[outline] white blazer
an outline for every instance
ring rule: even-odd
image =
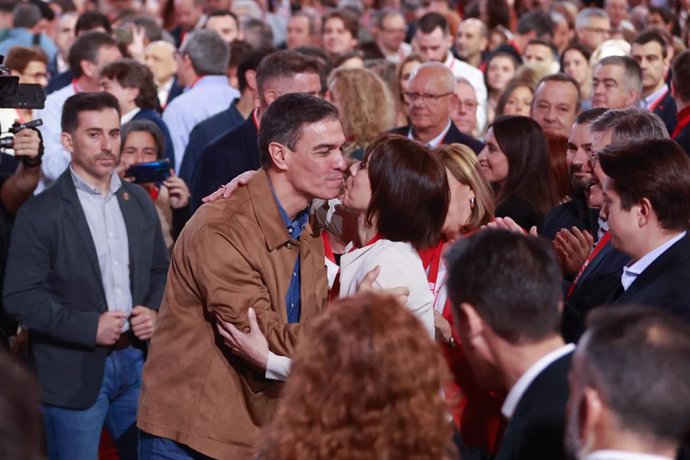
[[[410,292],[406,306],[420,319],[432,338],[434,337],[433,294],[429,288],[427,277],[421,260],[416,250],[408,243],[398,242],[382,239],[372,244],[345,254],[341,256],[340,279],[340,298],[356,294],[358,286],[367,273],[378,265],[382,268],[374,284],[377,288],[386,289],[398,287],[407,287]]]

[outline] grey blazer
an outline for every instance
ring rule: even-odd
[[[95,402],[102,382],[108,348],[95,345],[99,315],[108,310],[95,246],[68,168],[52,186],[23,205],[17,216],[11,239],[4,283],[4,302],[7,312],[18,320],[22,326],[30,330],[30,361],[40,383],[42,403],[73,409],[86,409]],[[143,305],[158,311],[167,277],[168,257],[154,204],[146,191],[139,186],[124,182],[116,194],[128,233],[132,300],[134,305]]]

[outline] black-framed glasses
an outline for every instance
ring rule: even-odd
[[[449,96],[453,94],[453,92],[449,92],[437,95],[433,94],[412,92],[405,92],[404,95],[405,103],[412,104],[418,100],[426,104],[436,104],[441,98]]]

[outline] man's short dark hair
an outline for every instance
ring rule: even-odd
[[[264,48],[254,49],[249,47],[244,54],[237,66],[238,88],[242,94],[247,88],[247,83],[246,72],[250,70],[256,71],[262,59],[276,50],[273,48]],[[237,53],[234,52],[234,48],[237,43],[247,43],[242,41],[236,41],[231,44],[231,60]]]
[[[22,28],[31,29],[43,18],[40,10],[38,6],[30,3],[19,3],[13,10],[13,26],[16,28]]]
[[[100,49],[108,47],[117,47],[117,42],[109,34],[98,31],[90,31],[79,36],[69,50],[68,59],[69,68],[73,73],[75,78],[83,77],[83,70],[80,61],[85,60],[94,63],[96,63]]]
[[[207,20],[212,17],[220,17],[229,16],[233,18],[237,27],[238,27],[239,30],[240,24],[240,23],[237,17],[233,12],[228,9],[218,9],[213,11],[207,15]]]
[[[690,51],[685,51],[677,55],[672,64],[672,84],[673,84],[676,96],[681,101],[686,103],[690,101]]]
[[[554,61],[558,61],[559,55],[558,48],[554,45],[552,41],[541,38],[535,38],[529,40],[524,50],[531,45],[538,45],[546,47],[551,50],[552,57]]]
[[[433,32],[436,28],[440,28],[443,34],[443,36],[447,36],[450,32],[449,26],[448,22],[444,16],[438,13],[434,12],[430,12],[425,14],[418,20],[416,30],[420,32],[425,34],[429,34]]]
[[[534,31],[537,38],[545,37],[553,35],[553,23],[547,13],[539,11],[530,11],[521,16],[518,22],[516,30],[519,35],[526,35]]]
[[[593,109],[586,110],[579,113],[576,117],[574,123],[581,125],[584,124],[591,124],[595,120],[605,113],[609,109],[605,108],[591,108]]]
[[[637,44],[640,45],[645,45],[651,42],[655,42],[659,44],[661,48],[663,58],[667,57],[668,44],[664,36],[657,30],[653,29],[651,30],[644,31],[639,34],[632,40],[631,45]]]
[[[452,247],[446,258],[448,267],[448,294],[456,317],[462,317],[461,303],[467,303],[473,306],[481,317],[498,336],[511,343],[527,343],[539,341],[559,333],[561,317],[560,310],[562,294],[560,269],[551,245],[548,241],[511,232],[495,230],[483,230],[471,237],[462,239]]]
[[[629,306],[618,308],[599,308],[588,316],[588,330],[580,341],[578,353],[582,353],[582,384],[598,390],[623,430],[639,434],[644,437],[667,443],[679,444],[686,435],[690,426],[690,335],[690,326],[673,315],[655,308]]]
[[[120,110],[118,101],[114,96],[106,92],[82,92],[69,97],[65,102],[63,106],[61,121],[62,132],[72,133],[75,132],[79,125],[79,113],[86,111],[103,111],[107,109],[115,109],[120,118]]]
[[[124,88],[135,88],[140,91],[134,102],[137,107],[141,109],[145,109],[160,110],[160,103],[158,97],[153,75],[148,67],[132,59],[121,59],[107,65],[101,69],[101,77],[116,81]]]
[[[580,86],[575,79],[571,76],[563,72],[559,72],[554,74],[548,75],[541,79],[535,88],[535,94],[539,87],[543,84],[551,81],[569,83],[574,86],[577,92],[577,100],[575,108],[576,113],[580,112],[581,105],[581,95]]]
[[[108,34],[112,34],[112,27],[110,21],[106,15],[99,11],[93,10],[85,12],[78,17],[75,27],[75,33],[77,36],[84,32],[86,32],[101,28]]]
[[[446,170],[438,158],[428,147],[402,136],[387,134],[376,139],[367,147],[363,161],[371,184],[372,194],[367,211],[367,218],[370,223],[375,216],[380,237],[393,241],[409,242],[417,250],[430,247],[438,242],[450,201]]]
[[[270,54],[263,58],[257,68],[257,85],[260,95],[262,95],[267,81],[277,78],[291,78],[300,73],[312,73],[319,75],[320,69],[318,61],[314,58],[293,50],[281,50]]]
[[[343,23],[346,30],[348,30],[354,39],[358,39],[359,33],[359,20],[356,15],[352,12],[346,9],[342,9],[338,10],[335,10],[323,16],[321,24],[322,24],[322,33],[325,26],[328,20],[335,18],[340,19]]]
[[[666,230],[677,231],[687,230],[690,224],[690,158],[676,142],[668,139],[652,139],[625,144],[613,144],[599,152],[599,160],[604,173],[610,178],[613,189],[620,195],[621,207],[625,210],[629,210],[645,198],[649,200],[661,227]]]
[[[277,98],[267,109],[262,116],[258,137],[260,153],[260,163],[262,168],[268,169],[274,164],[269,151],[269,145],[273,142],[280,143],[293,150],[300,138],[305,125],[319,122],[328,119],[338,119],[338,111],[336,107],[323,99],[303,93],[288,93]]]

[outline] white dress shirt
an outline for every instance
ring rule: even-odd
[[[656,455],[633,452],[616,450],[598,450],[587,455],[584,460],[674,460],[670,457],[660,456]]]
[[[39,193],[56,180],[67,168],[71,160],[71,155],[63,147],[61,141],[61,123],[62,109],[66,100],[77,92],[77,87],[74,82],[61,89],[50,94],[46,99],[44,108],[36,114],[37,118],[42,118],[43,124],[37,129],[41,132],[44,146],[44,155],[42,159],[41,170],[41,179],[35,191],[35,195]]]
[[[545,355],[528,368],[526,372],[520,377],[510,390],[505,400],[501,409],[502,414],[508,419],[511,419],[519,402],[526,391],[535,379],[550,365],[557,360],[575,349],[575,344],[567,344]]]
[[[435,148],[441,144],[446,135],[450,129],[451,124],[451,120],[449,120],[445,128],[439,135],[427,142],[425,144],[431,148]],[[412,125],[410,127],[407,136],[410,140],[414,140],[420,142],[422,142],[415,138]]]
[[[628,289],[639,275],[669,248],[674,244],[685,236],[687,232],[682,232],[669,240],[655,249],[646,254],[636,262],[623,268],[623,272],[621,276],[621,283],[624,290]]]

